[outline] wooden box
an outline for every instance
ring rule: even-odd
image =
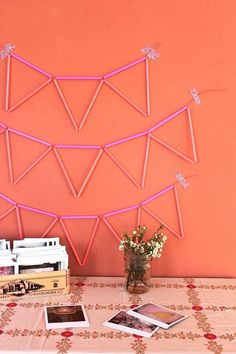
[[[25,274],[0,276],[0,300],[11,298],[9,297],[22,297],[20,296],[29,297],[46,296],[53,295],[57,295],[68,294],[70,290],[70,274],[69,270],[65,270],[61,271],[39,272],[34,272]]]

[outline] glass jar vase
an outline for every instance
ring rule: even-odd
[[[125,278],[126,288],[129,293],[134,294],[132,293],[139,294],[147,292],[151,285],[151,264],[152,258],[148,257],[144,254],[134,254],[130,252],[125,252],[124,254],[125,274]]]

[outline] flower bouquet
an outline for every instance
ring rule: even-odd
[[[151,262],[153,258],[160,258],[162,253],[163,246],[167,239],[167,237],[163,232],[164,227],[162,224],[149,240],[144,240],[144,236],[147,229],[147,226],[139,226],[133,231],[131,235],[127,233],[124,234],[124,238],[120,241],[119,249],[124,252],[125,269],[126,283],[126,289],[131,293],[142,293],[147,291],[151,284]]]

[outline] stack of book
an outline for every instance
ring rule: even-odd
[[[44,272],[64,270],[68,270],[68,255],[66,251],[65,246],[61,246],[58,237],[52,238],[26,238],[22,240],[13,240],[13,250],[10,249],[10,242],[4,239],[0,241],[0,275],[23,274],[35,272]]]
[[[69,280],[68,257],[65,246],[60,245],[59,237],[54,237],[52,238],[27,238],[20,240],[13,240],[13,249],[10,249],[10,242],[3,239],[0,240],[0,297],[4,298],[11,295],[19,296],[27,294],[43,294],[48,295],[53,289],[53,293],[63,294],[69,292]]]

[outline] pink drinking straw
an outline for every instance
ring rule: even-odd
[[[83,127],[93,106],[98,95],[101,90],[102,87],[104,82],[105,81],[101,80],[94,94],[86,111],[84,115],[81,120],[80,124],[79,125],[79,129],[80,131]]]
[[[10,128],[8,128],[9,131],[18,135],[24,137],[28,139],[39,143],[50,147],[52,145],[47,142],[42,140],[29,135],[21,132],[17,130]]]
[[[103,78],[100,76],[56,76],[55,78],[58,80],[100,80]]]
[[[150,134],[151,138],[162,145],[169,150],[182,158],[187,161],[191,163],[194,163],[194,161],[182,153],[178,150],[174,148],[159,138],[158,138],[152,134]]]
[[[144,61],[145,61],[145,57],[143,57],[126,65],[110,73],[105,75],[104,78],[105,79],[106,79],[119,73],[126,70],[131,67]]]
[[[153,212],[146,207],[144,206],[142,207],[146,212],[146,213],[150,215],[151,216],[166,228],[177,237],[179,238],[183,237],[180,235],[172,228],[158,216]]]
[[[142,210],[140,206],[137,208],[137,226],[139,226],[141,222],[141,212]]]
[[[68,145],[58,144],[53,145],[57,148],[74,149],[101,149],[101,146],[97,145]]]
[[[7,57],[7,61],[6,78],[6,89],[5,93],[6,91],[5,104],[5,110],[8,111],[9,107],[9,100],[10,84],[10,73],[11,61],[11,57],[9,54]]]
[[[182,158],[191,163],[193,163],[197,162],[196,150],[194,136],[192,124],[190,108],[187,106],[185,106],[179,110],[156,125],[147,131],[151,132],[155,130],[161,126],[181,113],[187,110],[187,115],[189,124],[190,132],[191,142],[193,153],[194,158],[192,159],[183,154],[179,151],[168,144],[162,140],[151,134],[151,137],[155,140],[174,153],[178,155]]]
[[[52,75],[41,69],[29,62],[24,59],[13,53],[10,54],[10,55],[21,62],[35,70],[40,73],[50,78],[52,77]]]
[[[14,129],[9,128],[7,129],[6,130],[6,142],[7,148],[8,162],[10,178],[10,182],[13,183],[17,183],[31,170],[41,159],[45,157],[47,153],[52,149],[50,148],[48,149],[34,162],[14,181],[13,168],[12,156],[11,152],[10,141],[10,136],[9,132],[14,133],[18,135],[22,136],[30,140],[32,140],[44,145],[49,146],[51,146],[46,142],[41,140],[20,132]]]
[[[74,128],[76,131],[78,128],[78,126],[76,122],[72,112],[68,104],[58,83],[56,79],[53,79],[53,81],[55,85],[56,89],[63,104],[65,109],[67,112]]]
[[[150,142],[150,136],[148,133],[147,138],[146,146],[145,153],[145,154],[143,170],[142,176],[141,187],[144,188],[145,180],[146,179],[147,165],[149,156]]]
[[[80,265],[84,266],[87,260],[88,256],[93,244],[100,222],[100,220],[102,219],[98,218],[97,219],[94,226],[91,237],[90,238],[89,243],[86,249],[84,256],[82,260],[82,264]]]
[[[63,220],[60,217],[59,221],[66,236],[68,242],[71,248],[73,253],[76,260],[81,267],[82,263],[79,256],[76,251],[75,247],[72,241],[69,233]]]
[[[16,215],[18,228],[20,239],[23,239],[23,230],[22,223],[21,219],[20,212],[19,208],[16,205]]]
[[[7,154],[8,166],[10,181],[12,183],[14,182],[13,173],[12,159],[11,150],[10,141],[10,137],[8,129],[6,129],[5,134],[6,140]]]
[[[104,216],[102,219],[106,225],[118,241],[119,243],[121,240],[121,239],[119,235],[113,227]]]
[[[197,162],[197,158],[196,149],[194,135],[192,121],[190,108],[188,106],[187,108],[188,116],[190,131],[192,145],[194,160],[194,162]]]
[[[32,163],[30,165],[19,177],[18,175],[18,178],[14,180],[14,184],[17,184],[26,174],[30,172],[33,168],[34,167],[50,152],[52,151],[52,147],[50,147],[43,153]]]
[[[150,113],[150,92],[149,75],[149,63],[147,57],[145,60],[145,67],[146,71],[145,69],[146,75],[146,94],[147,110],[147,114],[149,117]]]
[[[111,159],[121,170],[138,188],[140,188],[140,184],[138,184],[135,180],[128,172],[125,168],[111,153],[111,152],[106,149],[103,150],[106,152],[106,153]]]
[[[5,217],[14,210],[16,209],[16,206],[15,205],[13,206],[5,212],[0,216],[0,220],[4,218]]]
[[[147,131],[143,132],[140,133],[136,134],[135,134],[129,137],[121,139],[111,143],[104,145],[105,148],[108,148],[116,145],[121,144],[123,143],[134,139],[137,138],[147,135]]]
[[[185,106],[183,107],[174,113],[163,120],[148,130],[149,133],[157,129],[161,126],[163,125],[183,112],[187,109],[187,106]]]
[[[120,209],[109,213],[104,214],[104,218],[105,218],[119,214],[125,212],[133,210],[139,208],[139,205],[135,205],[125,208]]]
[[[181,232],[182,237],[184,237],[184,230],[182,220],[182,218],[180,206],[179,199],[177,191],[177,189],[178,188],[174,187],[174,191],[175,199],[178,215],[179,225]]]
[[[0,197],[11,204],[15,206],[16,206],[16,202],[4,195],[5,194],[0,193]]]
[[[59,218],[57,217],[52,220],[52,221],[43,233],[41,237],[43,238],[44,237],[49,233],[54,226],[59,220]]]
[[[174,188],[174,187],[175,186],[171,185],[161,191],[157,193],[145,200],[141,203],[142,206],[146,204],[159,197],[165,193],[166,193]]]
[[[52,79],[51,78],[49,79],[45,82],[39,86],[26,96],[20,100],[14,105],[10,108],[9,107],[8,111],[11,112],[30,98],[41,90],[50,83],[52,82]]]
[[[77,195],[77,197],[80,197],[84,190],[87,185],[87,184],[93,173],[99,161],[102,156],[103,152],[103,149],[100,149],[100,150],[97,155],[97,156],[94,161],[91,168],[90,169]]]
[[[18,207],[26,210],[34,212],[45,215],[51,217],[57,217],[57,215],[56,214],[47,212],[40,209],[35,208],[31,207],[21,204],[19,204]]]
[[[55,147],[54,146],[53,151],[60,166],[64,175],[69,186],[75,198],[77,196],[76,191],[70,178],[68,173],[60,156],[59,153]]]
[[[120,91],[112,84],[109,81],[105,80],[104,79],[104,83],[108,86],[116,93],[126,101],[144,116],[145,116],[146,118],[147,114],[133,102],[125,95]]]
[[[96,219],[99,217],[96,215],[69,215],[65,216],[61,216],[62,219]]]

